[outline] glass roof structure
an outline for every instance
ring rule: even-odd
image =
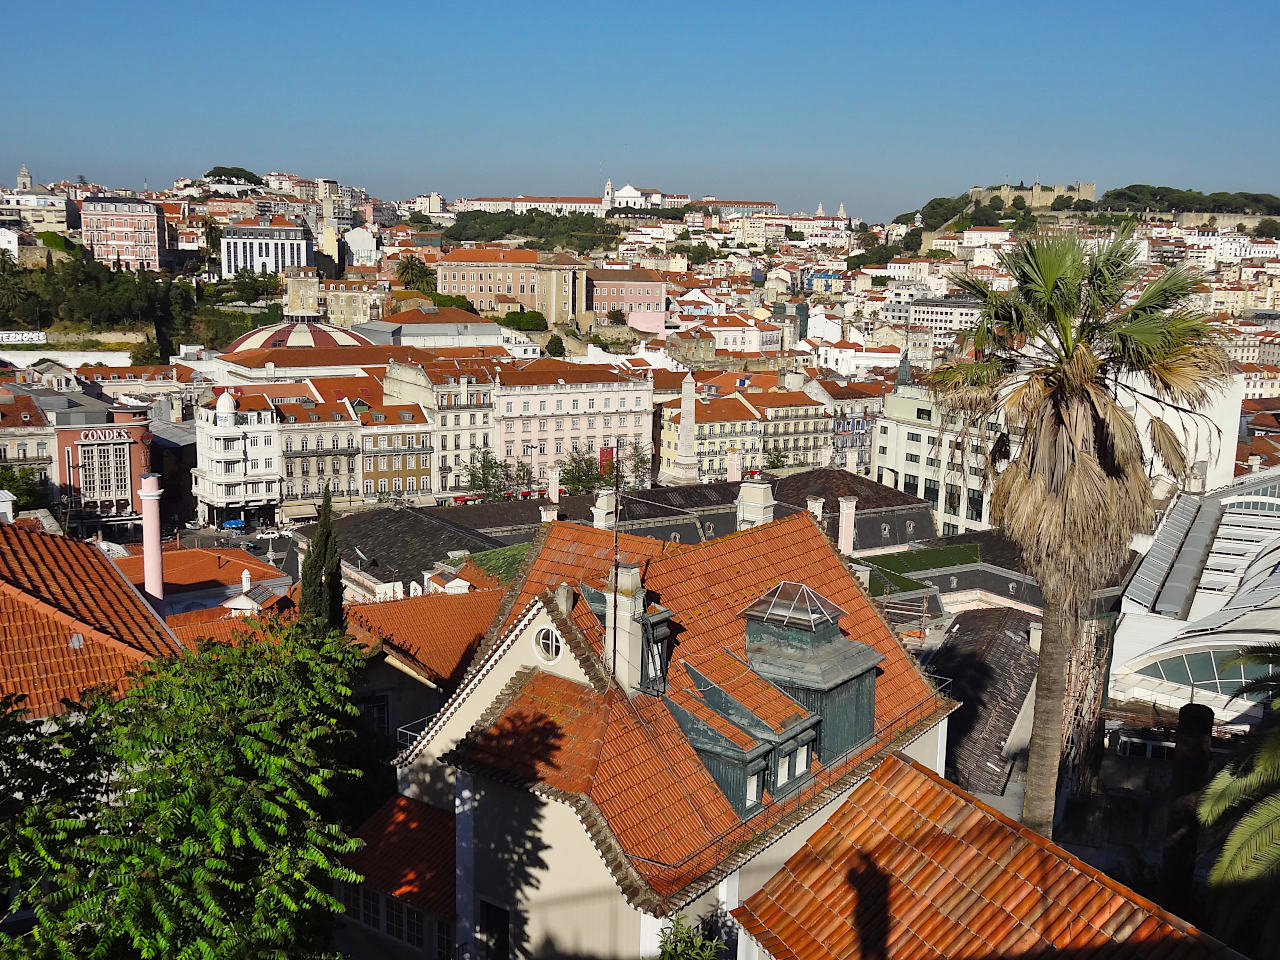
[[[785,626],[801,627],[813,631],[825,626],[835,624],[845,614],[843,610],[805,585],[789,581],[782,581],[740,612],[740,616]]]

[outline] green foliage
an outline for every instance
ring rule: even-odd
[[[44,247],[65,252],[69,252],[77,247],[75,243],[63,235],[49,231],[44,231],[36,234],[36,237]]]
[[[608,481],[601,469],[598,457],[584,448],[570,452],[556,463],[560,471],[561,484],[570,495],[589,493],[608,485]]]
[[[679,231],[675,238],[680,241],[687,241],[691,239],[690,229],[686,228]]]
[[[1003,199],[998,195],[994,195],[988,200],[986,205],[996,212],[1003,211],[1005,205]]]
[[[1258,238],[1263,238],[1280,239],[1280,220],[1272,218],[1266,218],[1259,221],[1253,231],[1253,235]]]
[[[426,231],[433,229],[435,225],[428,215],[415,211],[408,215],[407,221],[415,230]]]
[[[1094,210],[1096,206],[1094,202],[1085,198],[1076,198],[1071,210],[1078,212],[1090,212]]]
[[[77,248],[65,259],[53,264],[42,271],[17,269],[10,266],[0,269],[0,327],[11,329],[45,329],[55,321],[90,331],[109,329],[143,329],[165,334],[156,339],[163,345],[168,335],[189,323],[194,300],[185,295],[191,289],[184,283],[175,283],[167,276],[141,271],[116,271],[96,260],[82,248]],[[179,287],[181,294],[175,301],[174,287]]]
[[[457,295],[449,295],[433,292],[427,295],[436,307],[452,307],[476,314],[479,313],[474,306],[465,296]]]
[[[1049,208],[1053,211],[1064,211],[1072,208],[1076,198],[1066,195],[1056,195]]]
[[[334,880],[358,880],[340,861],[358,846],[332,817],[335,789],[354,773],[339,761],[356,714],[350,695],[362,659],[345,638],[335,633],[313,638],[301,626],[272,623],[234,645],[211,643],[142,666],[118,701],[96,693],[44,726],[28,725],[10,702],[0,723],[5,771],[15,771],[25,798],[0,829],[5,869],[17,891],[16,907],[36,910],[33,930],[0,935],[0,952],[7,956],[50,958],[202,957],[289,960],[324,956],[327,919],[341,908],[328,892]],[[32,770],[33,752],[48,770]]]
[[[671,925],[662,931],[660,940],[658,960],[718,960],[724,947],[721,941],[713,937],[706,936],[698,926],[689,923],[683,914],[676,914],[671,919]]]
[[[1025,198],[1020,195],[1015,195],[1011,202],[1011,206],[1014,210],[1021,211],[1027,209],[1027,204]]]
[[[1236,213],[1243,214],[1280,215],[1280,197],[1270,194],[1242,192],[1217,192],[1207,195],[1197,191],[1142,184],[1132,184],[1126,187],[1106,191],[1097,203],[1099,207],[1110,210],[1176,212]]]
[[[682,254],[687,256],[690,264],[695,266],[699,266],[709,262],[720,256],[719,252],[705,242],[700,242],[695,245],[677,243],[670,246],[667,251],[671,254]]]
[[[552,334],[548,340],[545,349],[546,353],[550,356],[555,357],[564,357],[566,354],[566,349],[562,338],[557,334]],[[576,334],[576,331],[571,329],[570,334]]]
[[[789,460],[787,453],[778,447],[774,447],[765,452],[763,463],[763,468],[769,470],[785,468],[788,464]]]
[[[904,250],[913,253],[918,253],[922,245],[923,228],[919,227],[915,227],[905,234],[901,245]]]
[[[979,202],[975,204],[969,216],[969,225],[974,226],[984,226],[989,227],[998,226],[1000,221],[1000,217],[996,210]]]
[[[624,311],[618,308],[614,308],[607,311],[606,318],[609,323],[613,325],[620,325],[626,323],[626,315]]]
[[[155,365],[162,362],[159,346],[152,339],[148,338],[132,347],[129,353],[129,361],[131,365],[138,366]]]
[[[846,258],[847,269],[854,270],[869,265],[885,265],[891,260],[903,254],[903,246],[896,244],[889,245],[874,245],[866,250],[861,254]]]
[[[468,558],[487,573],[498,579],[504,584],[510,584],[515,580],[529,548],[530,543],[521,543],[472,554]]]
[[[548,330],[548,323],[544,314],[535,310],[527,311],[512,311],[496,321],[501,325],[508,328],[523,331],[541,332]]]
[[[396,268],[397,278],[406,289],[412,289],[427,293],[433,293],[436,289],[436,272],[420,258],[410,252],[402,256]]]
[[[301,594],[299,606],[299,617],[302,622],[313,625],[319,633],[345,629],[345,621],[342,605],[343,587],[340,565],[340,553],[336,534],[333,529],[331,493],[326,485],[319,513],[318,522],[310,540],[301,571]]]
[[[969,198],[967,194],[953,198],[939,197],[931,199],[921,210],[922,224],[926,230],[935,231],[942,227],[945,223],[963,212],[969,204]]]
[[[238,166],[224,166],[220,165],[211,168],[203,175],[207,179],[237,180],[258,186],[264,185],[263,179],[245,168]]]
[[[647,486],[651,480],[652,458],[649,445],[634,440],[632,443],[616,451],[613,461],[606,463],[600,471],[602,479],[602,486],[612,486],[615,470],[620,471],[619,484],[623,489],[637,489]]]
[[[873,287],[888,287],[892,278],[885,276],[873,276],[871,282]]]
[[[801,241],[805,239],[805,235],[801,231],[795,230],[790,227],[784,227],[784,238],[789,241]]]
[[[248,267],[242,267],[234,275],[231,282],[236,298],[248,303],[279,296],[281,291],[282,283],[277,275],[264,273],[258,274]]]
[[[7,490],[16,497],[16,509],[20,511],[36,509],[47,506],[46,492],[40,480],[38,472],[32,467],[16,467],[10,464],[0,464],[0,490]]]
[[[662,208],[633,208],[613,207],[604,214],[608,218],[644,220],[682,221],[688,213],[700,213],[708,215],[719,215],[719,208],[696,203],[692,203],[680,207]]]
[[[490,213],[475,211],[460,214],[452,225],[443,232],[443,240],[450,243],[475,242],[490,242],[507,237],[530,238],[525,247],[548,250],[566,248],[582,253],[615,247],[623,228],[618,222],[580,213],[558,216],[538,210],[522,214],[510,212]]]

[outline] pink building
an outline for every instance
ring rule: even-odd
[[[596,269],[587,271],[587,309],[595,312],[598,324],[611,310],[621,310],[626,316],[628,325],[643,332],[654,334],[663,333],[665,321],[666,282],[657,271],[646,269]]]
[[[122,268],[132,270],[142,269],[157,270],[168,261],[169,252],[163,211],[159,205],[131,198],[101,197],[96,196],[83,200],[81,212],[83,241],[98,261],[111,265],[119,263]]]

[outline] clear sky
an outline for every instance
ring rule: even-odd
[[[653,2],[636,5],[590,2],[225,3],[195,7],[156,2],[108,4],[63,0],[54,16],[5,21],[10,41],[0,67],[5,135],[0,140],[0,182],[10,186],[21,162],[43,183],[81,174],[112,186],[161,186],[219,163],[337,178],[392,200],[436,190],[450,197],[513,193],[600,194],[605,178],[697,196],[775,200],[790,211],[845,203],[849,214],[878,220],[917,207],[934,195],[956,195],[975,183],[1096,181],[1101,189],[1134,182],[1280,193],[1280,112],[1274,86],[1280,3],[1088,2],[1069,4],[962,2]]]

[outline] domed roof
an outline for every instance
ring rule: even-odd
[[[371,341],[347,329],[319,322],[285,322],[255,329],[235,340],[225,349],[227,353],[261,348],[296,347],[306,348],[317,347],[362,346],[371,345]]]
[[[226,390],[220,394],[217,400],[215,410],[219,413],[231,413],[235,412],[237,405],[235,399],[230,390]]]

